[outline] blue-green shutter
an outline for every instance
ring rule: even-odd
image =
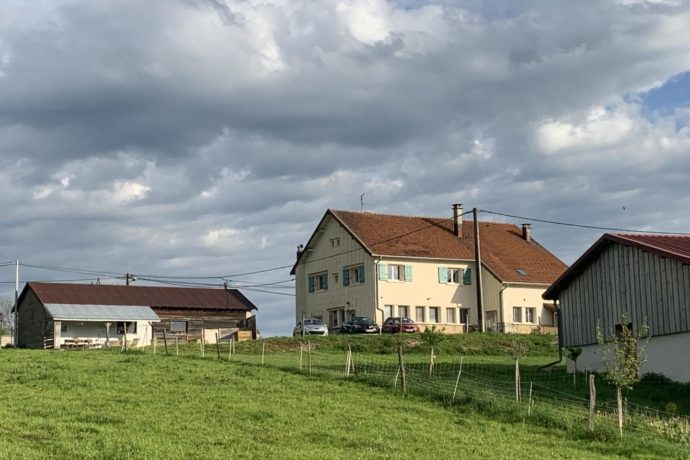
[[[448,269],[445,267],[439,267],[438,270],[438,279],[439,283],[446,284],[447,284],[448,278]]]
[[[342,275],[343,281],[343,286],[349,286],[350,282],[349,277],[349,268],[343,268],[343,273],[342,271],[343,277]]]
[[[308,289],[309,293],[313,293],[315,291],[314,282],[314,278],[313,276],[309,276],[308,279]]]
[[[328,288],[328,273],[321,275],[322,280],[321,285],[323,286],[321,286],[323,290],[327,290]]]
[[[379,264],[378,269],[379,280],[386,280],[387,278],[387,265],[383,264]]]
[[[365,283],[365,274],[364,265],[363,265],[359,267],[358,274],[358,280],[357,280],[359,284]]]
[[[466,285],[471,285],[472,283],[471,268],[468,268],[464,270],[463,279],[463,284]]]
[[[410,265],[405,265],[405,281],[411,282],[413,278],[412,277],[412,266]]]

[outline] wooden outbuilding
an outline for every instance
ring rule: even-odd
[[[258,308],[237,289],[191,288],[144,286],[97,285],[28,282],[25,286],[18,301],[18,346],[30,348],[59,348],[72,345],[105,346],[122,340],[133,341],[139,346],[146,345],[151,342],[152,337],[166,335],[187,340],[200,339],[206,330],[212,329],[220,332],[222,336],[246,337],[257,338],[256,318],[253,313]]]
[[[690,236],[661,234],[605,234],[574,263],[544,294],[544,299],[557,300],[560,306],[562,343],[563,347],[582,347],[583,351],[577,362],[579,369],[601,370],[602,366],[596,335],[597,325],[604,332],[610,334],[621,328],[624,317],[635,333],[646,323],[650,337],[647,349],[647,363],[641,371],[659,373],[678,381],[690,382],[690,283]]]

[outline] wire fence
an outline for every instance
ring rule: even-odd
[[[630,435],[676,444],[690,454],[690,418],[670,410],[659,409],[625,400],[622,409],[623,428],[621,432],[616,391],[598,375],[586,371],[575,375],[567,373],[563,366],[545,371],[540,369],[544,358],[525,357],[517,361],[509,356],[436,356],[431,350],[429,354],[413,353],[383,354],[353,353],[350,349],[342,351],[321,350],[311,341],[296,342],[278,347],[264,340],[237,343],[233,340],[223,340],[216,343],[189,342],[168,338],[166,344],[161,338],[142,348],[137,348],[135,352],[162,354],[184,358],[220,359],[255,366],[265,366],[319,378],[342,378],[387,388],[399,396],[418,395],[463,410],[472,410],[506,420],[562,429],[587,439],[609,439]]]

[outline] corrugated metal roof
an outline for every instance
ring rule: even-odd
[[[225,309],[245,311],[255,310],[256,306],[236,289],[194,288],[147,286],[100,285],[78,284],[68,284],[29,282],[26,287],[31,289],[43,304],[105,305],[118,306],[139,306],[181,308],[214,309]]]
[[[136,320],[149,321],[160,321],[160,319],[150,307],[146,306],[120,305],[67,304],[50,304],[43,304],[54,320],[107,321],[132,321]]]

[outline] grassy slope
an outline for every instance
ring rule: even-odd
[[[415,397],[401,398],[384,389],[336,379],[316,378],[220,361],[104,352],[58,352],[7,350],[0,353],[0,454],[2,458],[305,458],[483,458],[524,458],[678,457],[681,452],[664,444],[645,446],[634,439],[607,442],[571,439],[567,432],[519,424],[507,424],[470,412],[453,411]]]

